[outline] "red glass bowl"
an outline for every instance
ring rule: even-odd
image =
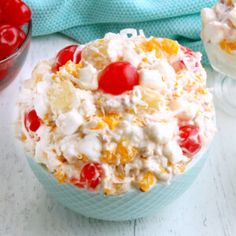
[[[26,25],[24,26],[23,30],[25,31],[26,35],[25,41],[22,44],[14,53],[0,61],[0,90],[1,90],[8,86],[16,77],[23,65],[25,61],[29,48],[31,39],[32,25],[31,21]]]

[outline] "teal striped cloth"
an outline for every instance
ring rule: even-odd
[[[200,18],[200,10],[205,7],[211,7],[217,0],[24,0],[31,8],[33,12],[33,36],[45,35],[57,32],[60,32],[76,40],[81,43],[84,43],[94,39],[102,37],[107,32],[118,32],[122,29],[127,28],[143,29],[146,36],[155,36],[172,38],[189,47],[196,51],[201,51],[204,55],[203,60],[206,64],[207,61],[200,38],[201,23]]]

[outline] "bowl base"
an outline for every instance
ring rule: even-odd
[[[96,193],[90,192],[80,189],[68,184],[59,184],[51,174],[44,168],[33,160],[32,158],[28,158],[28,161],[34,173],[45,189],[51,196],[59,201],[63,205],[79,214],[92,218],[109,221],[123,221],[146,217],[158,213],[163,208],[175,200],[187,190],[194,181],[205,163],[206,156],[198,156],[199,160],[189,169],[183,174],[174,178],[170,185],[164,185],[158,184],[150,191],[145,193],[137,191],[129,192],[120,196],[109,196],[105,197],[102,193]]]

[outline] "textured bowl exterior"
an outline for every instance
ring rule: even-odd
[[[63,205],[76,212],[84,216],[103,220],[116,221],[121,221],[134,219],[153,215],[176,199],[185,192],[197,177],[205,162],[208,154],[204,152],[198,155],[202,155],[197,162],[188,169],[187,169],[185,173],[179,176],[175,177],[170,185],[164,185],[158,184],[150,191],[145,193],[137,191],[130,192],[120,196],[110,196],[106,197],[100,193],[89,192],[72,186],[68,184],[59,184],[51,174],[43,167],[37,163],[31,158],[27,158],[30,165],[34,173],[49,194],[59,201]]]

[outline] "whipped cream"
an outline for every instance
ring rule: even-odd
[[[83,123],[83,118],[79,112],[75,109],[72,109],[72,110],[66,113],[63,113],[58,116],[55,122],[56,122],[56,125],[61,132],[65,135],[70,135],[76,132],[76,131]]]
[[[143,191],[148,191],[157,183],[170,183],[173,177],[184,172],[190,162],[195,159],[195,152],[190,155],[185,153],[180,143],[181,135],[180,126],[190,125],[196,128],[200,138],[195,140],[201,142],[201,149],[207,148],[215,132],[214,111],[211,92],[206,88],[206,74],[200,62],[201,57],[199,53],[195,53],[172,40],[152,37],[146,38],[143,33],[139,34],[134,30],[128,29],[119,34],[107,33],[103,39],[99,39],[79,47],[82,49],[81,60],[77,65],[70,60],[56,72],[51,72],[55,59],[40,62],[33,71],[31,79],[24,82],[19,99],[19,125],[21,130],[20,137],[27,151],[37,162],[45,165],[52,174],[62,183],[69,183],[75,184],[75,179],[80,177],[81,170],[86,163],[98,163],[103,170],[102,180],[95,190],[110,194],[120,194],[137,188]],[[139,84],[131,90],[116,96],[105,93],[98,89],[99,76],[105,67],[112,63],[120,60],[128,62],[135,67],[139,75]],[[32,110],[36,112],[40,122],[40,127],[32,133],[25,125],[26,116]]]

